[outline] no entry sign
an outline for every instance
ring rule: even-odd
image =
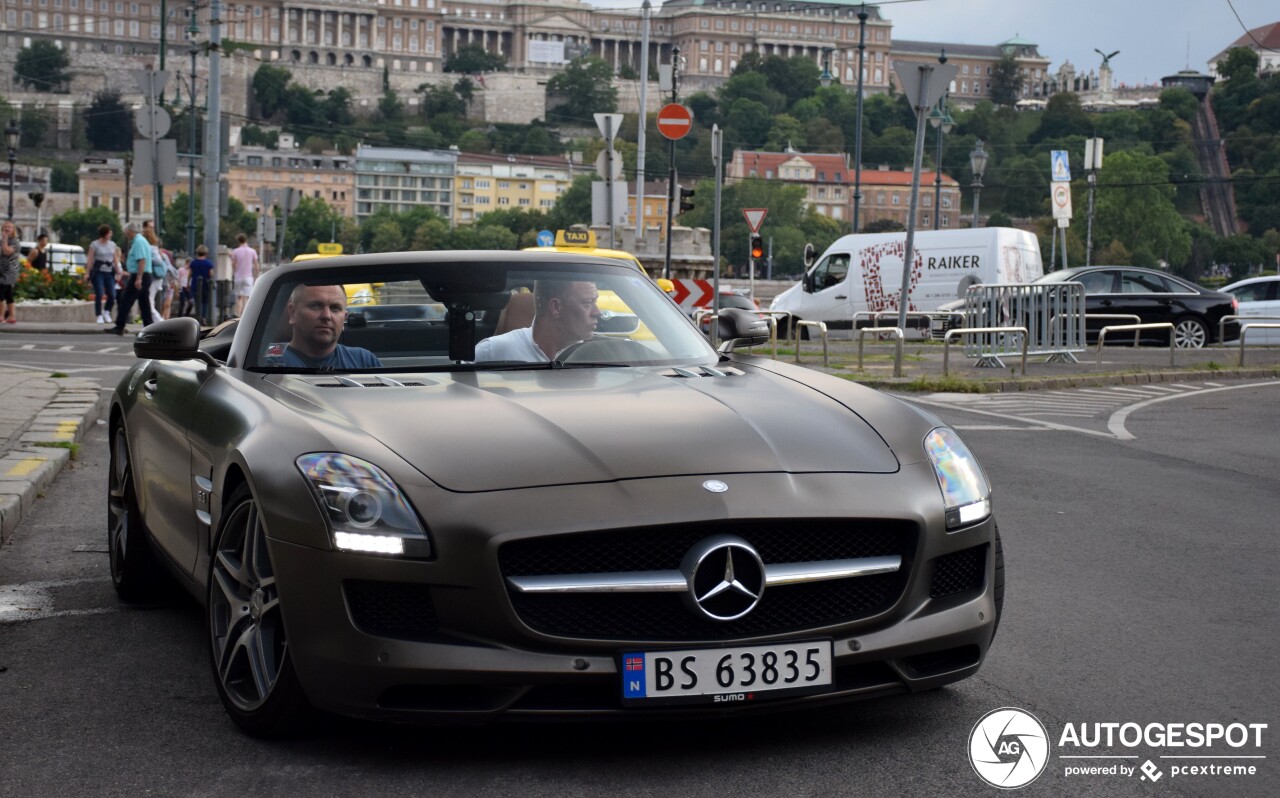
[[[656,122],[659,132],[666,138],[673,141],[681,139],[691,131],[692,115],[688,108],[677,103],[669,103],[659,111]]]

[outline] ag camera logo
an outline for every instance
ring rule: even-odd
[[[1047,767],[1049,756],[1049,740],[1046,728],[1034,715],[1018,708],[1006,707],[987,712],[974,726],[969,739],[969,758],[975,772],[984,782],[1001,789],[1017,789],[1035,781]]]

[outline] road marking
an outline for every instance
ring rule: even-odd
[[[1121,409],[1112,414],[1108,422],[1108,428],[1113,436],[1120,440],[1132,440],[1136,437],[1128,432],[1125,426],[1126,419],[1132,412],[1150,405],[1172,399],[1181,398],[1190,394],[1182,394],[1163,396],[1136,403]],[[1280,385],[1280,382],[1262,382],[1228,386],[1217,385],[1200,391],[1198,395],[1207,393],[1255,387]],[[1209,383],[1205,385],[1214,385]]]
[[[1047,427],[1041,426],[1028,427],[1022,426],[1000,425],[953,425],[953,429],[969,431],[1020,431],[1043,432],[1054,431]]]
[[[35,456],[31,456],[23,459],[8,470],[5,474],[6,477],[26,477],[41,467],[45,463],[50,461],[46,458]]]
[[[120,607],[95,608],[56,610],[52,592],[53,588],[70,586],[92,582],[100,582],[105,581],[100,579],[75,579],[37,582],[14,585],[0,585],[0,624],[24,622],[57,617],[100,614],[118,612]]]
[[[19,346],[21,350],[33,350],[36,348],[34,344],[27,344]]]

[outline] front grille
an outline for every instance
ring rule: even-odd
[[[439,627],[429,587],[423,584],[366,580],[348,580],[343,583],[347,602],[353,623],[361,631],[374,636],[417,641],[428,639]]]
[[[942,556],[935,559],[930,594],[931,598],[938,598],[981,589],[984,583],[987,543]]]
[[[898,573],[775,587],[766,591],[757,607],[746,617],[730,622],[714,622],[690,611],[679,594],[665,593],[525,594],[509,590],[515,611],[526,625],[543,633],[572,637],[668,640],[715,639],[764,634],[850,622],[890,608],[904,590],[919,530],[906,521],[864,520],[800,520],[765,522],[738,521],[538,538],[505,544],[498,552],[503,576],[675,570],[694,543],[714,534],[734,534],[752,543],[766,564],[899,555],[904,560]]]

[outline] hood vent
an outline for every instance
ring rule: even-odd
[[[716,377],[741,376],[742,372],[736,369],[722,369],[705,366],[697,367],[673,367],[665,376],[681,378],[693,379],[705,377]]]
[[[381,375],[376,375],[375,377],[367,378],[363,381],[343,376],[336,376],[332,378],[335,382],[319,381],[310,383],[317,388],[369,388],[392,387],[400,388],[405,387],[424,387],[427,383],[416,381],[402,381]]]

